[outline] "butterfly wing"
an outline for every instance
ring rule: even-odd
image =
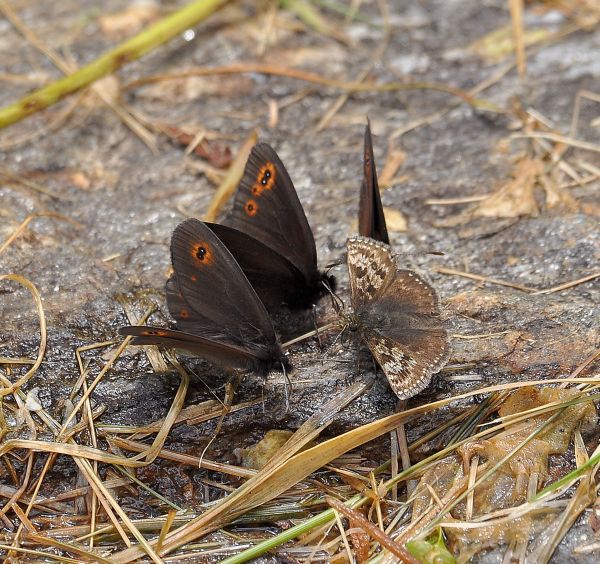
[[[355,311],[361,310],[375,300],[392,280],[396,269],[396,265],[391,253],[389,246],[366,237],[353,237],[347,240],[347,262],[349,273],[352,306]]]
[[[284,256],[254,237],[227,225],[206,223],[209,228],[216,234],[235,258],[250,283],[267,309],[275,312],[284,302],[291,306],[302,296],[302,292],[305,287],[305,280],[303,274]]]
[[[146,327],[125,327],[120,330],[121,334],[134,336],[134,344],[154,344],[186,349],[215,363],[231,367],[242,367],[265,373],[271,368],[280,364],[288,365],[277,339],[268,313],[229,251],[213,232],[203,223],[194,219],[189,219],[180,224],[174,231],[171,242],[171,257],[175,273],[168,281],[166,287],[167,302],[170,312],[177,321],[178,331]]]
[[[447,359],[447,336],[442,327],[431,327],[427,329],[413,329],[399,336],[390,337],[383,334],[379,331],[363,331],[363,338],[377,362],[384,372],[394,393],[401,399],[408,399],[423,390],[429,383],[433,374],[439,371]]]
[[[132,345],[156,345],[168,348],[183,349],[198,355],[212,363],[231,368],[250,368],[256,371],[260,371],[260,367],[263,362],[268,363],[269,359],[259,353],[232,344],[217,341],[182,331],[176,331],[163,328],[140,326],[126,326],[119,329],[119,334],[127,336],[133,336]]]
[[[181,297],[168,303],[170,308],[182,329],[189,329],[206,337],[241,345],[250,343],[271,346],[277,343],[272,323],[266,310],[234,258],[217,236],[203,223],[195,219],[188,219],[176,227],[171,240],[171,256],[177,284]],[[177,313],[175,308],[182,305],[187,306]],[[173,294],[168,291],[167,298],[173,300]]]
[[[286,169],[274,150],[267,143],[258,143],[252,150],[247,162],[244,173],[234,200],[233,209],[224,223],[251,236],[269,247],[278,254],[286,258],[303,276],[305,285],[314,285],[319,283],[320,277],[317,267],[317,257],[314,237],[295,189]]]
[[[359,209],[358,217],[359,221],[358,231],[359,235],[369,237],[382,242],[389,244],[389,240],[378,183],[371,136],[370,123],[368,122],[365,130],[364,141],[364,154],[363,179],[360,192]]]
[[[356,237],[348,240],[348,259],[353,305],[359,324],[359,332],[388,379],[393,390],[400,399],[408,399],[427,386],[433,374],[441,368],[447,359],[447,334],[439,317],[439,301],[433,288],[414,271],[398,269],[389,247],[372,239]]]

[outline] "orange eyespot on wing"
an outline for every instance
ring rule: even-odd
[[[164,331],[155,329],[148,329],[140,332],[140,336],[151,336],[164,337],[168,334]]]
[[[203,266],[207,266],[211,264],[214,260],[212,250],[210,245],[204,241],[199,241],[193,246],[192,250],[192,254],[196,264]]]
[[[179,316],[184,319],[190,318],[189,317],[189,311],[186,309],[181,309],[179,312]]]
[[[251,192],[256,196],[260,196],[264,190],[271,190],[275,184],[276,174],[276,170],[274,164],[270,162],[266,162],[260,169],[257,175],[256,180],[252,187]]]
[[[257,213],[259,208],[257,204],[254,200],[248,200],[245,205],[244,209],[247,215],[251,217],[255,216]]]

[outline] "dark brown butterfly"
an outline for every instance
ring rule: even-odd
[[[167,283],[166,294],[169,311],[176,321],[178,330],[139,326],[125,326],[118,331],[122,335],[134,335],[133,344],[150,344],[187,350],[220,366],[234,368],[245,368],[264,375],[271,369],[290,368],[289,362],[278,341],[270,318],[265,308],[232,255],[216,235],[203,223],[195,219],[187,219],[174,230],[171,242],[171,259],[175,273]]]
[[[364,152],[363,179],[360,192],[359,211],[358,217],[359,221],[359,225],[358,229],[359,235],[371,238],[389,244],[389,240],[380,194],[378,183],[371,136],[370,123],[367,121],[364,138]]]
[[[401,399],[407,399],[415,395],[427,386],[433,374],[443,366],[447,358],[447,335],[439,316],[439,301],[433,288],[414,271],[398,268],[389,246],[366,237],[353,237],[347,241],[347,259],[351,291],[352,312],[346,316],[347,327],[357,332],[368,347],[385,374],[393,391]]]
[[[275,152],[268,144],[259,143],[252,149],[230,213],[223,224],[207,224],[228,248],[237,261],[268,310],[274,311],[284,304],[291,308],[303,308],[311,306],[326,290],[323,283],[333,286],[333,278],[318,270],[316,248],[313,234],[292,182],[283,164]]]

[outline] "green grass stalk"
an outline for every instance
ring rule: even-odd
[[[114,72],[127,63],[137,59],[205,19],[225,4],[229,0],[196,0],[168,16],[73,73],[29,94],[13,104],[0,109],[0,128],[4,128],[52,105],[87,86],[99,79]]]

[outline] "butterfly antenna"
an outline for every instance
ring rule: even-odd
[[[331,287],[326,281],[322,281],[323,285],[329,294],[332,300],[332,306],[338,315],[345,309],[345,305],[342,299],[335,293]]]

